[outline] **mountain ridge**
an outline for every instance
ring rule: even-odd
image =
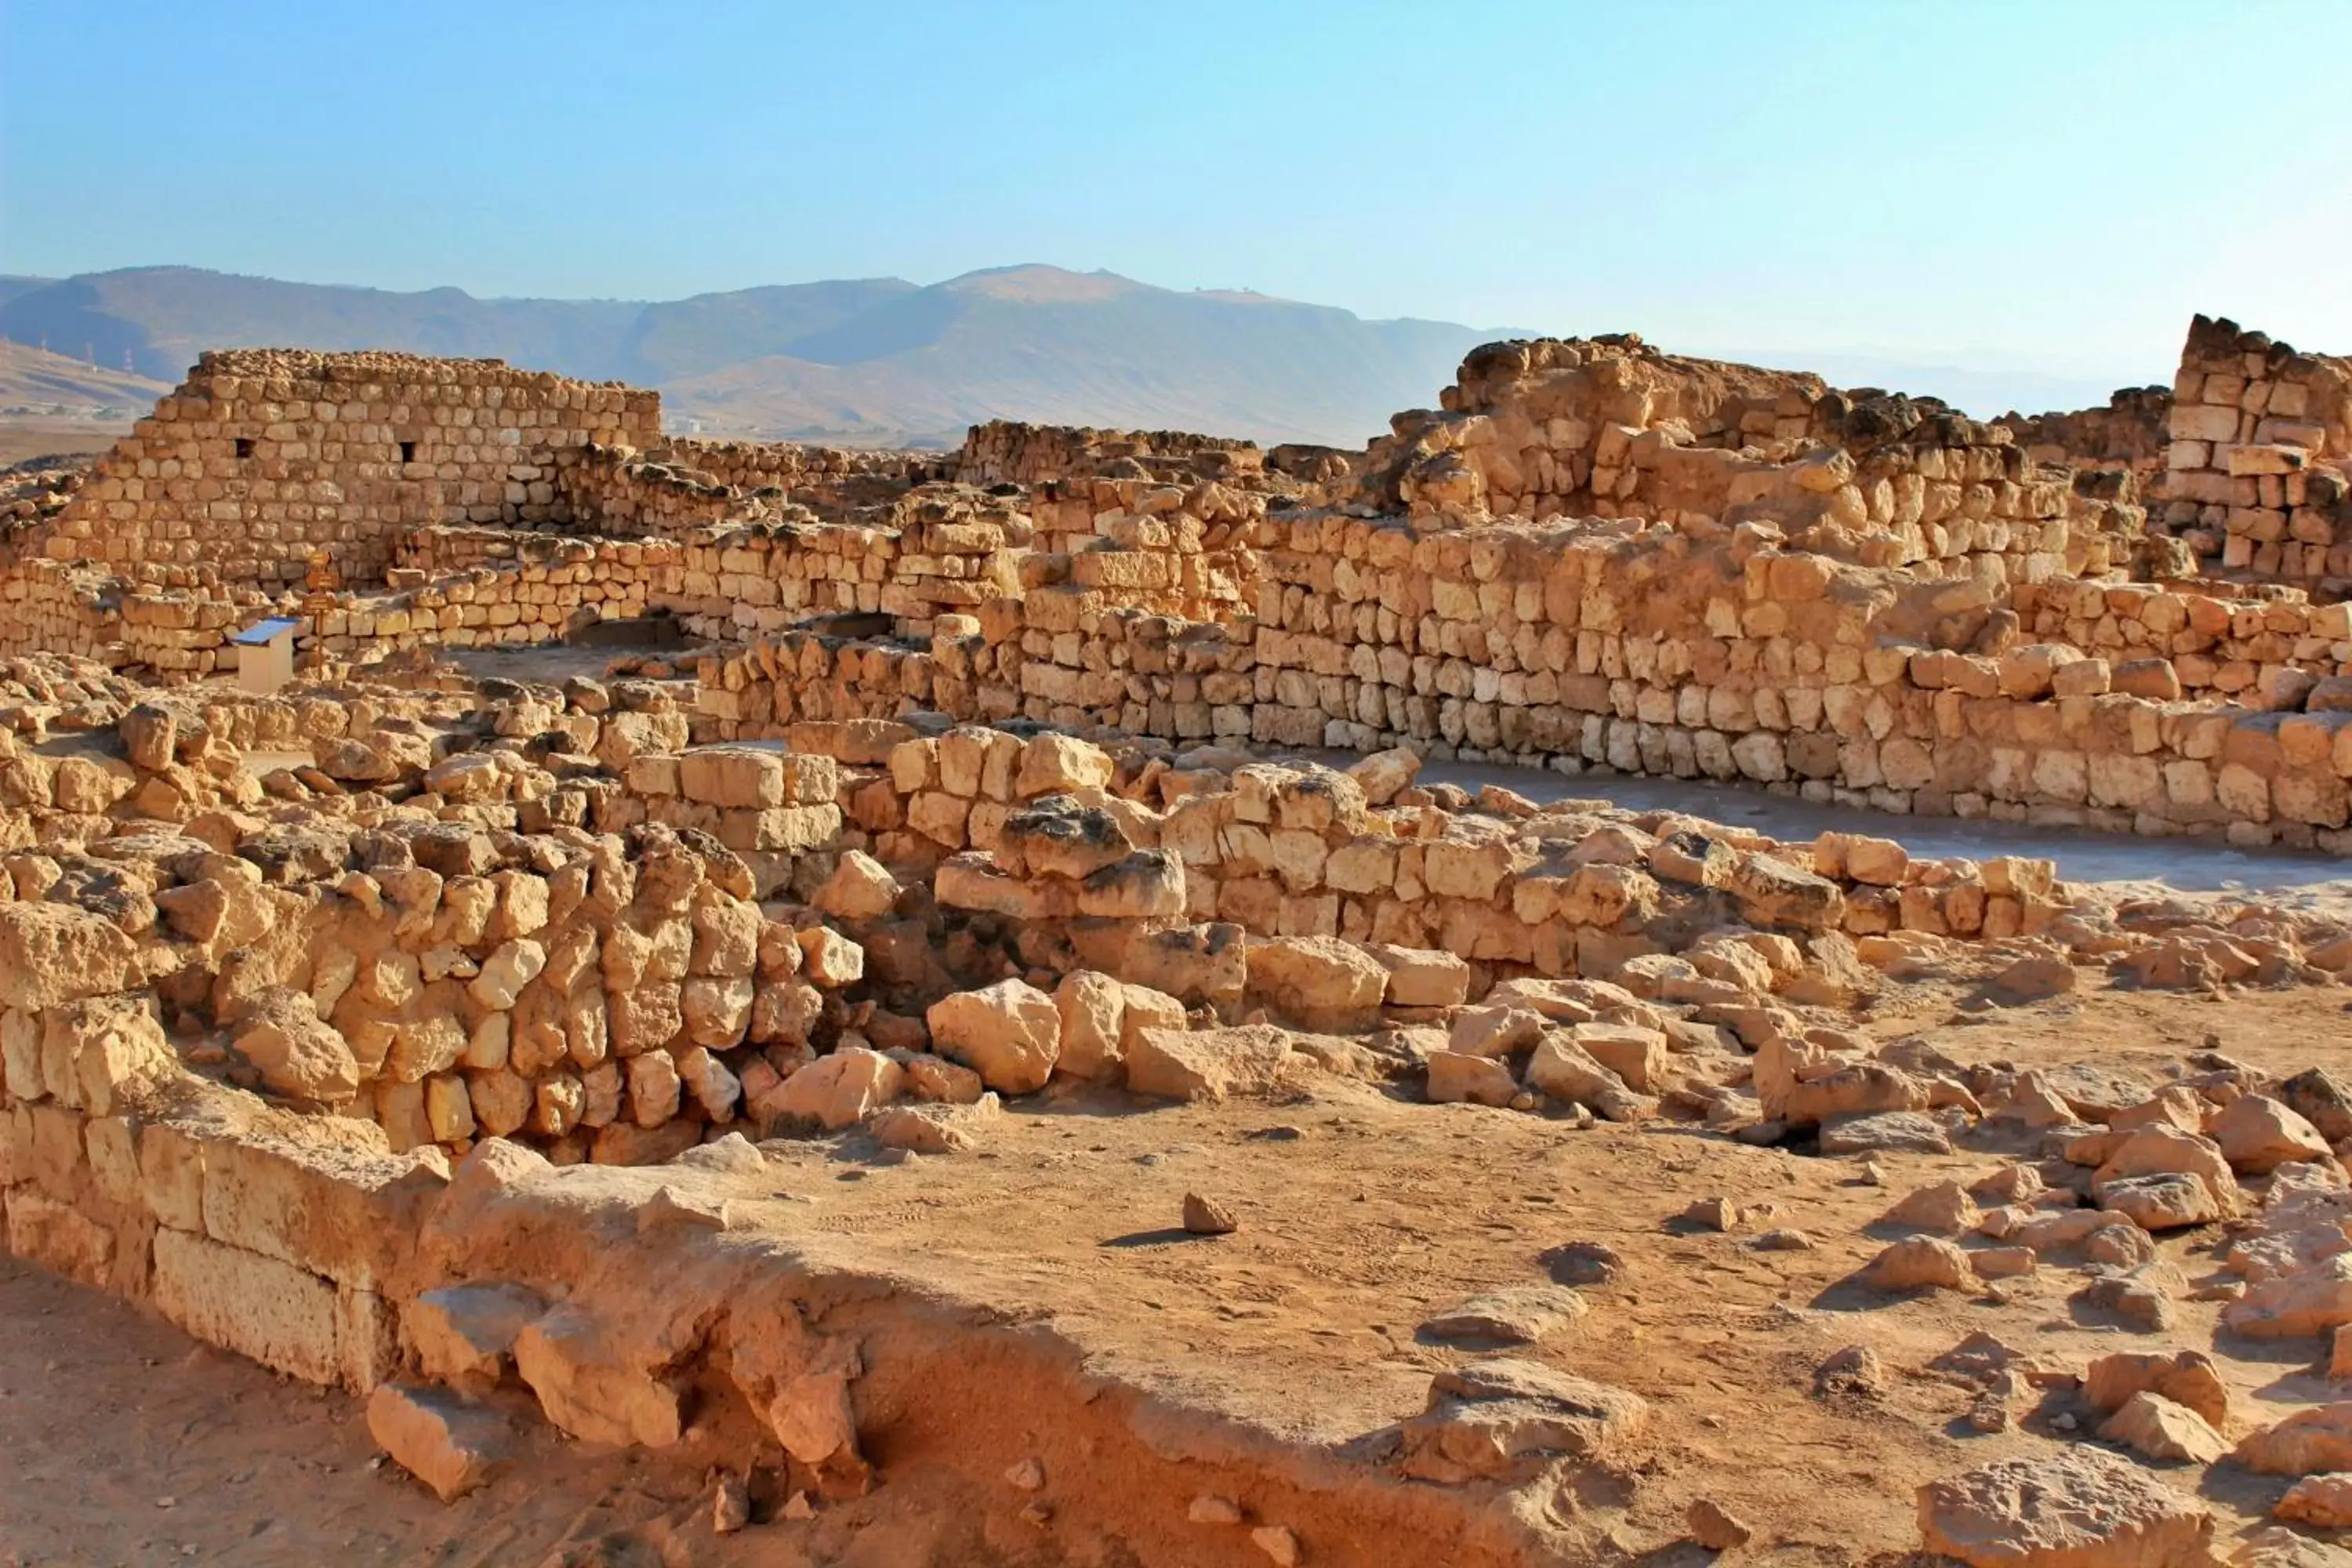
[[[1347,310],[1234,289],[1173,290],[1115,274],[1028,262],[979,268],[926,286],[895,276],[762,285],[663,300],[478,298],[453,286],[411,291],[296,282],[183,267],[127,268],[57,279],[0,274],[0,337],[172,384],[205,348],[238,346],[394,349],[436,355],[501,358],[520,366],[656,387],[678,426],[717,434],[866,445],[952,445],[969,425],[991,419],[1155,428],[1359,447],[1400,409],[1430,406],[1470,349],[1497,338],[1537,334],[1417,318],[1364,320]],[[1748,353],[1693,344],[1695,352],[1816,371],[1836,384],[1874,384],[1940,396],[1976,415],[2101,405],[2111,389],[2082,376],[1914,360],[1877,351]]]
[[[940,445],[982,419],[1197,428],[1224,435],[1360,446],[1398,408],[1428,405],[1469,349],[1506,332],[1412,319],[1369,321],[1345,310],[1240,290],[1175,291],[1106,271],[1079,272],[1035,262],[973,270],[931,285],[883,277],[767,285],[661,301],[478,298],[451,286],[414,291],[306,283],[180,267],[128,268],[56,279],[10,278],[0,290],[0,334],[173,383],[205,348],[266,345],[340,350],[379,348],[463,357],[494,357],[588,379],[628,381],[662,389],[668,412],[723,434]]]

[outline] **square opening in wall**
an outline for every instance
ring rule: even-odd
[[[413,440],[404,440],[398,443],[400,463],[405,464],[416,461],[416,442]]]
[[[255,439],[248,437],[237,437],[235,441],[235,454],[237,458],[249,458],[254,456],[255,447]]]

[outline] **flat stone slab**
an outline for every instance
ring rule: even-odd
[[[1824,1155],[1846,1154],[1879,1151],[1895,1151],[1928,1153],[1951,1153],[1950,1137],[1941,1123],[1927,1116],[1913,1111],[1886,1111],[1838,1118],[1822,1124],[1820,1149]]]
[[[1578,1291],[1559,1286],[1528,1286],[1506,1289],[1475,1296],[1423,1321],[1420,1331],[1424,1337],[1449,1342],[1478,1342],[1507,1344],[1532,1344],[1542,1341],[1580,1317],[1589,1308]]]

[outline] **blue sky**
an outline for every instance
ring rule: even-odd
[[[1406,4],[823,4],[257,3],[0,0],[0,270],[49,274],[167,261],[310,280],[502,294],[654,298],[813,278],[894,274],[922,281],[1020,260],[1110,269],[1171,287],[1243,287],[1356,310],[1570,332],[1634,330],[1673,348],[1888,352],[2130,382],[2165,380],[2190,311],[2223,312],[2304,345],[2352,352],[2352,5],[2344,0],[1831,0]]]

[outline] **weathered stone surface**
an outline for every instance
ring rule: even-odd
[[[2352,1528],[2352,1473],[2325,1473],[2303,1478],[2288,1489],[2273,1511],[2275,1518],[2323,1529]]]
[[[2098,1429],[2104,1440],[2122,1443],[2150,1459],[2203,1464],[2218,1459],[2230,1449],[2227,1440],[2199,1414],[2159,1394],[2144,1390],[2131,1395]]]
[[[545,1313],[548,1304],[534,1290],[505,1282],[446,1286],[419,1293],[401,1312],[400,1329],[425,1374],[435,1382],[476,1394],[486,1393],[499,1383],[510,1361],[514,1342],[523,1328]]]
[[[2199,1351],[2184,1350],[2174,1353],[2116,1352],[2096,1358],[2087,1367],[2083,1383],[2084,1398],[2101,1411],[2116,1411],[2138,1392],[2153,1392],[2192,1411],[2217,1428],[2227,1425],[2229,1406],[2228,1388],[2211,1357]]]
[[[1138,1093],[1181,1100],[1211,1100],[1272,1090],[1286,1082],[1297,1071],[1286,1032],[1268,1026],[1244,1026],[1209,1030],[1143,1029],[1128,1046],[1127,1087]]]
[[[954,994],[931,1005],[925,1017],[938,1052],[977,1071],[988,1087],[1003,1093],[1027,1093],[1042,1088],[1052,1075],[1059,1053],[1062,1021],[1055,998],[1018,980],[1007,980],[980,990]]]
[[[1896,1242],[1884,1250],[1860,1273],[1860,1282],[1875,1290],[1899,1292],[1925,1289],[1968,1289],[1976,1282],[1966,1254],[1957,1246],[1939,1237],[1921,1236]]]
[[[247,1001],[232,1043],[261,1074],[264,1081],[272,1090],[293,1099],[328,1104],[345,1104],[357,1097],[362,1083],[359,1062],[342,1036],[319,1016],[310,994],[273,986]]]
[[[2116,1179],[2095,1184],[2095,1194],[2103,1209],[2124,1215],[2144,1229],[2153,1232],[2209,1223],[2222,1216],[2222,1209],[2211,1189],[2199,1176],[2187,1173],[2160,1173]]]
[[[1467,999],[1470,975],[1467,963],[1454,953],[1376,942],[1365,950],[1389,971],[1386,1002],[1396,1006],[1444,1006],[1458,1005]]]
[[[0,902],[0,1007],[40,1010],[102,994],[122,991],[138,978],[137,952],[131,940],[109,921],[77,907],[55,902]]]
[[[1881,1224],[1906,1227],[1940,1236],[1957,1237],[1974,1229],[1982,1216],[1971,1194],[1957,1181],[1947,1181],[1916,1189],[1882,1215]]]
[[[2247,1175],[2264,1175],[2283,1163],[2319,1160],[2329,1157],[2329,1144],[2311,1122],[2283,1101],[2261,1095],[2243,1095],[2224,1108],[2209,1130],[2231,1168]]]
[[[870,1130],[879,1145],[926,1154],[945,1154],[967,1152],[979,1146],[990,1124],[1001,1119],[1000,1100],[992,1090],[969,1104],[935,1103],[888,1107],[874,1116]]]
[[[1653,1112],[1656,1103],[1633,1093],[1620,1078],[1588,1054],[1568,1030],[1553,1030],[1546,1035],[1529,1059],[1526,1073],[1528,1085],[1563,1103],[1582,1105],[1612,1121],[1634,1121]]]
[[[1832,1118],[1822,1125],[1820,1149],[1824,1155],[1843,1155],[1875,1152],[1895,1151],[1923,1153],[1948,1153],[1952,1150],[1948,1132],[1936,1119],[1913,1111],[1887,1111]]]
[[[1538,1363],[1495,1358],[1436,1374],[1425,1411],[1402,1423],[1403,1471],[1418,1479],[1450,1484],[1482,1479],[1510,1482],[1528,1480],[1559,1460],[1604,1460],[1646,1425],[1647,1405],[1633,1394],[1553,1371]]]
[[[1229,1206],[1197,1192],[1187,1192],[1181,1206],[1181,1218],[1182,1228],[1189,1234],[1199,1236],[1220,1236],[1232,1234],[1239,1230],[1239,1219]]]
[[[9,1253],[85,1285],[103,1289],[111,1285],[116,1257],[116,1238],[113,1231],[74,1206],[26,1187],[18,1189],[6,1199],[5,1245]]]
[[[1034,737],[1023,746],[1013,782],[1014,793],[1023,799],[1108,787],[1117,771],[1111,757],[1099,747],[1066,735],[1046,734]]]
[[[2231,1568],[2352,1568],[2352,1552],[2312,1539],[2283,1526],[2273,1525],[2252,1532],[2239,1540],[2228,1559]]]
[[[2271,1426],[2245,1436],[2231,1455],[2235,1464],[2261,1474],[2296,1476],[2352,1471],[2352,1402],[2340,1402],[2297,1410]]]
[[[1471,1103],[1496,1108],[1508,1106],[1520,1090],[1507,1062],[1448,1050],[1432,1052],[1426,1062],[1425,1095],[1432,1103]]]
[[[1921,1488],[1917,1503],[1922,1548],[1977,1568],[2204,1568],[2213,1529],[2213,1518],[2205,1504],[2153,1479],[2129,1461],[2095,1448],[2074,1447],[2044,1457],[2000,1461]]]
[[[336,1289],[331,1282],[287,1263],[176,1230],[160,1230],[154,1238],[153,1283],[155,1307],[166,1319],[199,1339],[227,1348],[273,1369],[315,1384],[341,1382]]]
[[[898,882],[886,868],[861,850],[852,849],[843,852],[832,875],[818,890],[814,900],[817,908],[834,918],[853,921],[875,921],[889,913],[901,891]]]
[[[513,1352],[519,1373],[536,1394],[548,1418],[563,1430],[586,1440],[620,1446],[668,1447],[681,1437],[680,1393],[661,1372],[660,1359],[632,1352],[614,1339],[598,1321],[578,1308],[567,1305],[556,1308],[519,1332]]]
[[[2352,1322],[2352,1254],[2338,1254],[2307,1268],[2254,1283],[2241,1299],[2223,1308],[2222,1324],[2231,1331],[2252,1338],[2269,1339],[2315,1336]]]
[[[1365,950],[1333,937],[1298,937],[1253,941],[1248,947],[1248,987],[1251,994],[1264,999],[1273,1008],[1309,1027],[1335,1027],[1375,1016],[1388,986],[1388,969]]]
[[[1522,1286],[1482,1293],[1423,1321],[1420,1332],[1427,1338],[1454,1342],[1475,1342],[1496,1344],[1534,1344],[1550,1337],[1586,1313],[1588,1304],[1576,1290],[1558,1286]]]
[[[511,1468],[514,1458],[511,1429],[497,1413],[467,1403],[441,1390],[386,1383],[377,1385],[365,1406],[370,1436],[398,1464],[432,1489],[444,1503],[451,1501],[488,1483]]]
[[[905,1070],[889,1057],[863,1047],[844,1047],[797,1069],[773,1092],[753,1107],[755,1114],[814,1122],[831,1131],[851,1126],[869,1117],[902,1091]]]

